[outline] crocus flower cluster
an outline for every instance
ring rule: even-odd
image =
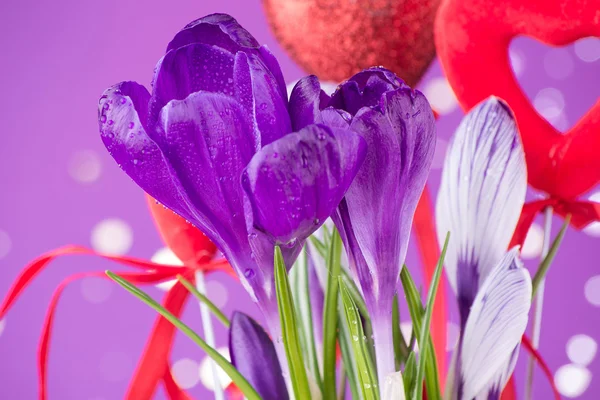
[[[308,236],[324,222],[338,205],[357,172],[366,152],[365,140],[347,128],[315,124],[292,131],[285,84],[277,61],[265,46],[259,46],[255,39],[230,16],[215,14],[194,21],[177,34],[167,47],[167,52],[156,67],[151,94],[142,86],[133,82],[122,82],[106,90],[99,102],[99,118],[102,140],[119,165],[136,183],[157,200],[205,232],[224,254],[239,276],[242,283],[264,312],[273,334],[278,335],[277,313],[273,284],[273,254],[275,245],[281,246],[287,265],[291,266]]]
[[[192,22],[174,37],[156,68],[151,92],[135,82],[122,82],[106,90],[99,101],[99,124],[103,142],[118,164],[145,192],[204,232],[224,255],[264,314],[273,341],[258,323],[238,312],[233,317],[230,332],[231,362],[263,399],[286,399],[291,397],[287,362],[280,341],[281,330],[274,279],[274,251],[280,247],[287,270],[291,268],[307,240],[328,218],[332,219],[344,245],[351,274],[367,311],[363,316],[372,330],[379,387],[376,398],[404,399],[405,387],[396,365],[392,317],[393,304],[406,254],[415,209],[424,187],[434,153],[436,136],[433,112],[426,98],[383,67],[368,68],[344,81],[331,96],[324,93],[315,75],[300,79],[288,98],[282,74],[275,57],[231,17],[217,13]],[[514,368],[531,301],[531,280],[519,261],[517,248],[506,251],[523,203],[526,184],[524,156],[511,112],[499,99],[491,98],[473,110],[460,125],[447,157],[437,209],[438,232],[442,238],[450,231],[455,239],[450,242],[446,264],[450,281],[458,296],[462,333],[449,386],[454,399],[497,398]],[[320,354],[327,274],[315,248],[309,248],[305,272],[308,315],[319,320],[304,327],[303,335],[319,338],[314,351]],[[319,381],[320,361],[310,366],[315,381]]]

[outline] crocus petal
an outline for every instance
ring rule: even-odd
[[[366,151],[364,139],[348,130],[332,129],[323,125],[312,125],[300,131],[288,135],[262,148],[251,160],[242,177],[242,183],[251,207],[252,214],[249,218],[249,225],[271,237],[275,243],[286,244],[305,239],[309,236],[331,215],[348,189],[364,158]]]
[[[409,89],[409,87],[394,74],[390,71],[383,68],[375,67],[359,72],[350,79],[341,85],[332,96],[329,106],[339,109],[343,109],[354,115],[363,107],[373,107],[378,105],[380,101],[382,93],[393,91],[399,88]]]
[[[231,321],[229,340],[229,347],[232,363],[242,375],[246,378],[263,399],[280,399],[284,400],[289,398],[282,372],[274,345],[270,338],[261,326],[245,314],[238,312],[234,312]]]
[[[278,62],[276,58],[267,46],[263,44],[259,50],[261,60],[273,75],[278,83],[279,91],[281,97],[287,100],[287,89],[284,77]]]
[[[383,95],[381,109],[364,107],[352,120],[351,129],[362,135],[367,142],[368,152],[364,162],[339,209],[339,215],[334,220],[341,233],[351,260],[351,268],[363,290],[373,310],[382,299],[385,303],[379,313],[391,316],[391,303],[398,279],[400,268],[404,260],[415,208],[424,186],[432,160],[435,144],[435,130],[433,114],[427,101],[421,93],[404,88]]]
[[[291,132],[291,124],[287,108],[287,97],[282,97],[277,80],[266,68],[258,57],[240,52],[235,55],[234,70],[234,78],[235,96],[253,117],[257,130],[257,146],[262,147]]]
[[[182,200],[161,151],[154,141],[147,135],[146,120],[148,113],[148,102],[150,95],[144,87],[134,82],[122,82],[106,90],[99,101],[99,126],[102,140],[109,152],[122,169],[145,191],[161,203],[170,205],[171,209],[188,220],[192,217],[191,212]]]
[[[153,125],[158,120],[161,109],[171,100],[182,100],[192,93],[200,91],[207,91],[215,93],[222,93],[228,95],[234,95],[233,75],[234,55],[230,52],[219,47],[198,43],[194,43],[168,52],[158,64],[153,82],[153,92],[149,107],[150,109],[149,124]]]
[[[400,371],[398,371],[387,375],[384,382],[384,386],[382,392],[382,400],[405,400],[405,392],[402,375]]]
[[[229,15],[216,13],[200,18],[190,23],[176,35],[172,41],[168,45],[167,52],[194,43],[201,43],[218,46],[229,51],[234,54],[240,50],[245,50],[258,49],[259,45],[255,38],[232,17]]]
[[[511,353],[509,360],[498,371],[486,388],[485,388],[476,396],[476,400],[500,400],[504,388],[508,382],[515,368],[518,358],[520,345],[517,346]]]
[[[310,125],[318,123],[323,123],[323,119],[321,115],[321,100],[323,95],[327,95],[322,91],[318,77],[311,75],[300,79],[294,87],[290,95],[290,101],[289,106],[293,129],[297,131]]]
[[[475,107],[462,121],[450,145],[444,167],[441,185],[437,201],[436,216],[438,238],[442,244],[448,231],[452,234],[445,260],[446,271],[451,284],[457,294],[462,323],[466,320],[469,308],[481,284],[506,251],[519,218],[526,192],[526,165],[516,125],[511,112],[503,102],[493,97]]]
[[[483,283],[474,301],[464,329],[459,358],[460,377],[461,381],[458,387],[460,398],[473,399],[500,376],[509,378],[505,373],[515,360],[511,360],[515,349],[519,344],[526,328],[531,301],[532,288],[529,273],[523,267],[518,257],[518,248],[512,248],[501,260]]]
[[[226,255],[230,254],[229,249],[237,244],[247,241],[243,211],[242,192],[239,181],[243,168],[250,160],[256,147],[252,133],[252,125],[242,106],[231,97],[207,92],[198,92],[181,101],[171,101],[161,112],[161,127],[157,131],[157,141],[167,161],[181,184],[181,190],[192,205],[195,212],[193,221],[203,232],[215,232],[217,237],[212,239]],[[165,204],[171,209],[172,204]]]

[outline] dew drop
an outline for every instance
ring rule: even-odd
[[[359,339],[357,335],[353,335],[353,339],[354,341],[358,341],[358,339]]]
[[[110,106],[108,102],[105,102],[103,106],[104,111],[105,110],[108,110]]]
[[[319,225],[320,221],[320,220],[319,218],[315,218],[313,221],[314,225]]]
[[[103,124],[104,123],[107,121],[107,117],[104,115],[103,114],[100,118],[100,120]]]
[[[254,270],[250,269],[246,269],[244,272],[244,276],[249,279],[253,278],[255,275],[255,274]]]
[[[279,154],[276,152],[275,151],[272,155],[273,158],[278,158]]]
[[[121,97],[120,102],[121,104],[125,104],[127,100],[126,99],[125,97]]]
[[[114,121],[113,120],[109,120],[108,123],[108,125],[113,125],[114,123]]]
[[[128,126],[130,128],[128,129],[133,129],[135,125],[134,122],[130,122]]]
[[[137,165],[139,161],[136,159],[134,159],[133,162],[134,165]]]

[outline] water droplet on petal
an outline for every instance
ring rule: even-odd
[[[130,128],[128,129],[133,129],[135,125],[134,122],[130,122],[128,126]]]
[[[319,218],[315,218],[313,222],[315,226],[316,225],[319,225],[320,221],[320,220]]]
[[[108,110],[110,106],[108,102],[105,102],[103,106],[104,111],[105,110]]]
[[[249,279],[253,278],[255,275],[255,273],[253,269],[246,269],[244,272],[244,276]]]
[[[358,339],[359,339],[357,335],[353,335],[353,339],[354,341],[358,341]]]
[[[107,117],[104,115],[103,114],[100,118],[100,120],[103,124],[104,123],[107,121]]]

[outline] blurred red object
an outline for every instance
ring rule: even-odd
[[[195,279],[194,272],[200,270],[207,272],[222,271],[236,278],[234,272],[225,259],[213,259],[217,251],[216,246],[202,233],[177,215],[157,204],[153,199],[149,198],[150,210],[161,236],[168,247],[184,262],[184,266],[168,266],[141,259],[124,256],[115,256],[99,253],[81,246],[66,246],[49,252],[35,259],[24,268],[13,284],[0,306],[0,319],[5,315],[24,290],[39,273],[55,258],[66,255],[95,255],[136,269],[140,272],[121,271],[116,274],[136,285],[155,284],[174,279],[180,274],[193,283]],[[169,357],[176,329],[172,324],[162,317],[158,316],[137,367],[126,397],[128,399],[146,400],[152,397],[158,385],[162,381],[171,399],[185,400],[190,398],[176,385],[171,374]],[[38,352],[39,386],[39,398],[43,400],[47,399],[47,363],[54,316],[59,298],[67,285],[76,280],[86,277],[108,278],[102,270],[75,274],[68,277],[57,287],[50,300],[41,335]],[[178,282],[168,291],[163,300],[163,306],[176,316],[180,315],[189,293],[183,285]]]
[[[447,77],[462,107],[467,110],[492,94],[504,99],[515,113],[526,155],[529,183],[535,188],[562,202],[564,211],[572,213],[574,223],[581,208],[569,206],[573,200],[600,182],[600,159],[595,152],[600,146],[600,100],[595,104],[582,119],[566,132],[562,133],[555,128],[537,112],[521,88],[511,68],[508,52],[509,45],[513,38],[522,35],[533,37],[548,45],[561,46],[589,36],[600,36],[600,24],[598,20],[599,0],[554,0],[532,1],[511,0],[490,3],[484,0],[446,0],[440,7],[436,23],[436,41],[438,54]],[[595,212],[589,222],[599,219],[599,213]]]
[[[300,1],[278,0],[263,0],[268,20],[278,40],[291,56],[306,72],[317,75],[322,80],[340,82],[363,69],[374,66],[381,65],[393,71],[411,86],[417,84],[435,56],[433,29],[435,16],[440,0],[308,0]]]

